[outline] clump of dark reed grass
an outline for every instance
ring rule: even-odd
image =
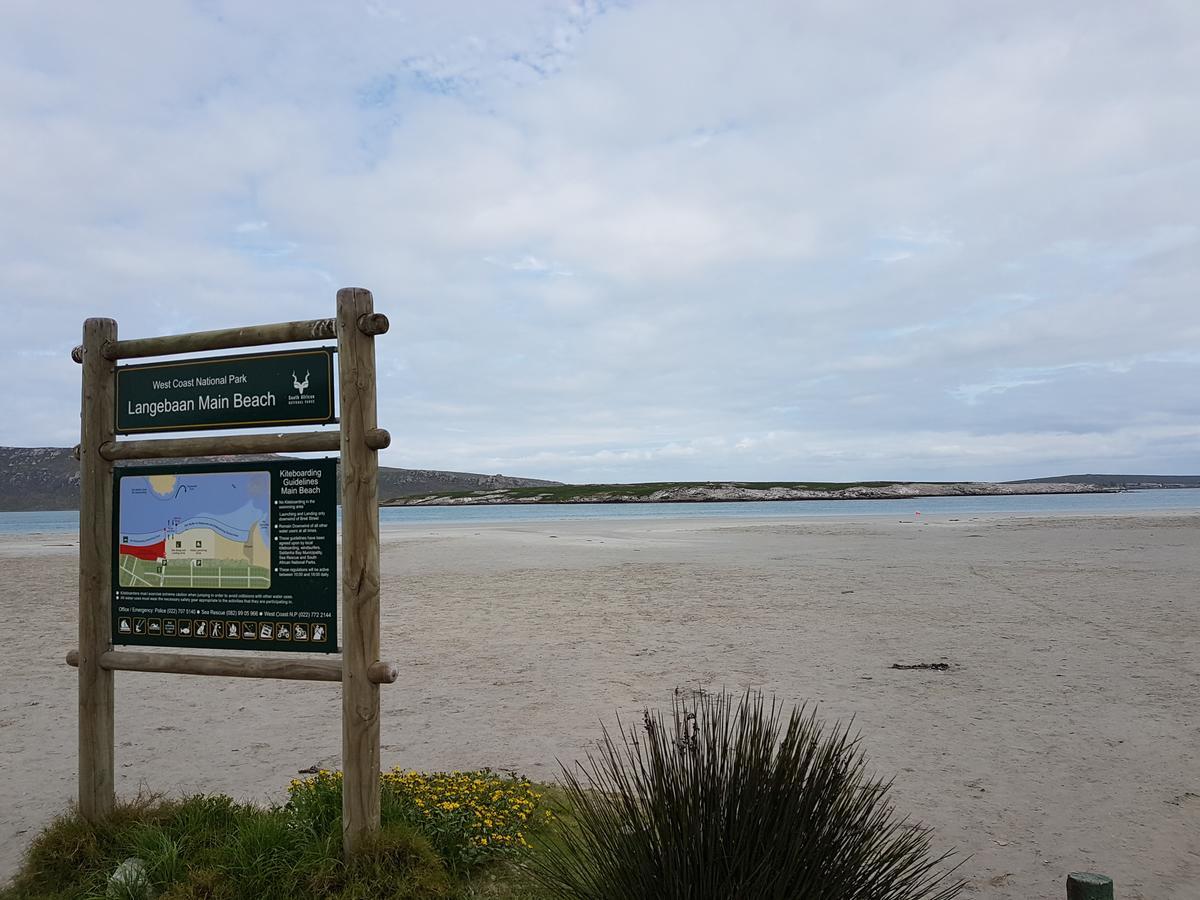
[[[950,900],[963,886],[948,880],[945,855],[931,854],[929,830],[899,817],[887,797],[891,784],[872,777],[857,738],[840,724],[828,729],[803,705],[785,716],[781,705],[750,691],[743,696],[677,691],[670,720],[646,710],[642,727],[620,732],[619,743],[605,728],[600,752],[573,768],[563,767],[563,783],[572,822],[526,860],[529,872],[552,897],[576,900],[726,900],[733,897],[765,900]]]

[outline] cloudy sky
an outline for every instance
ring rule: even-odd
[[[1200,5],[1191,0],[1137,2],[622,2],[65,2],[6,0],[0,13],[0,291],[6,319],[0,445],[68,445],[77,441],[78,369],[67,356],[89,314],[116,317],[123,338],[330,315],[338,286],[368,286],[394,326],[379,342],[381,422],[395,437],[383,463],[586,481],[693,479],[1013,478],[1072,472],[1200,472]]]

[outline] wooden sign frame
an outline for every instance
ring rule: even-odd
[[[114,727],[115,671],[130,671],[331,681],[342,682],[343,844],[348,857],[380,823],[380,684],[396,682],[398,666],[380,661],[380,617],[378,451],[390,445],[390,435],[378,426],[374,337],[388,332],[388,318],[375,312],[371,292],[357,287],[338,290],[335,318],[119,341],[115,320],[95,317],[84,321],[83,342],[71,355],[82,367],[80,464],[79,643],[66,659],[79,670],[78,720],[79,812],[90,821],[106,817],[115,807]],[[341,580],[342,594],[342,658],[302,659],[250,655],[221,656],[166,652],[114,651],[111,630],[113,523],[113,465],[117,460],[339,451],[342,518]],[[115,441],[116,361],[124,359],[321,340],[336,338],[340,417],[337,431]]]

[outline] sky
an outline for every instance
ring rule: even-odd
[[[127,338],[332,315],[338,287],[366,286],[393,326],[378,342],[380,423],[394,436],[381,464],[579,481],[706,480],[1009,479],[1071,473],[1200,473],[1200,5],[1191,0],[1036,2],[548,2],[65,2],[6,0],[0,12],[0,339],[6,389],[0,402],[0,445],[69,446],[78,441],[79,368],[68,358],[86,316],[111,316]]]

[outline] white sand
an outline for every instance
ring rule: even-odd
[[[854,717],[877,769],[897,776],[895,797],[903,809],[937,828],[936,844],[974,854],[963,867],[972,896],[1061,900],[1066,872],[1092,869],[1115,877],[1120,900],[1195,900],[1200,887],[1200,516],[937,521],[719,520],[585,521],[500,525],[407,526],[384,531],[384,656],[402,664],[401,680],[384,688],[383,763],[420,768],[514,767],[542,779],[595,745],[599,724],[620,712],[632,721],[643,704],[666,706],[676,685],[764,689],[789,700],[811,697],[829,719]],[[299,768],[339,765],[339,686],[120,672],[117,681],[118,790],[218,791],[249,799],[278,800]],[[75,543],[68,537],[0,539],[0,623],[6,648],[0,666],[0,880],[11,875],[27,842],[74,794],[76,673],[60,661],[75,639]],[[891,663],[944,662],[948,672],[891,670]]]

